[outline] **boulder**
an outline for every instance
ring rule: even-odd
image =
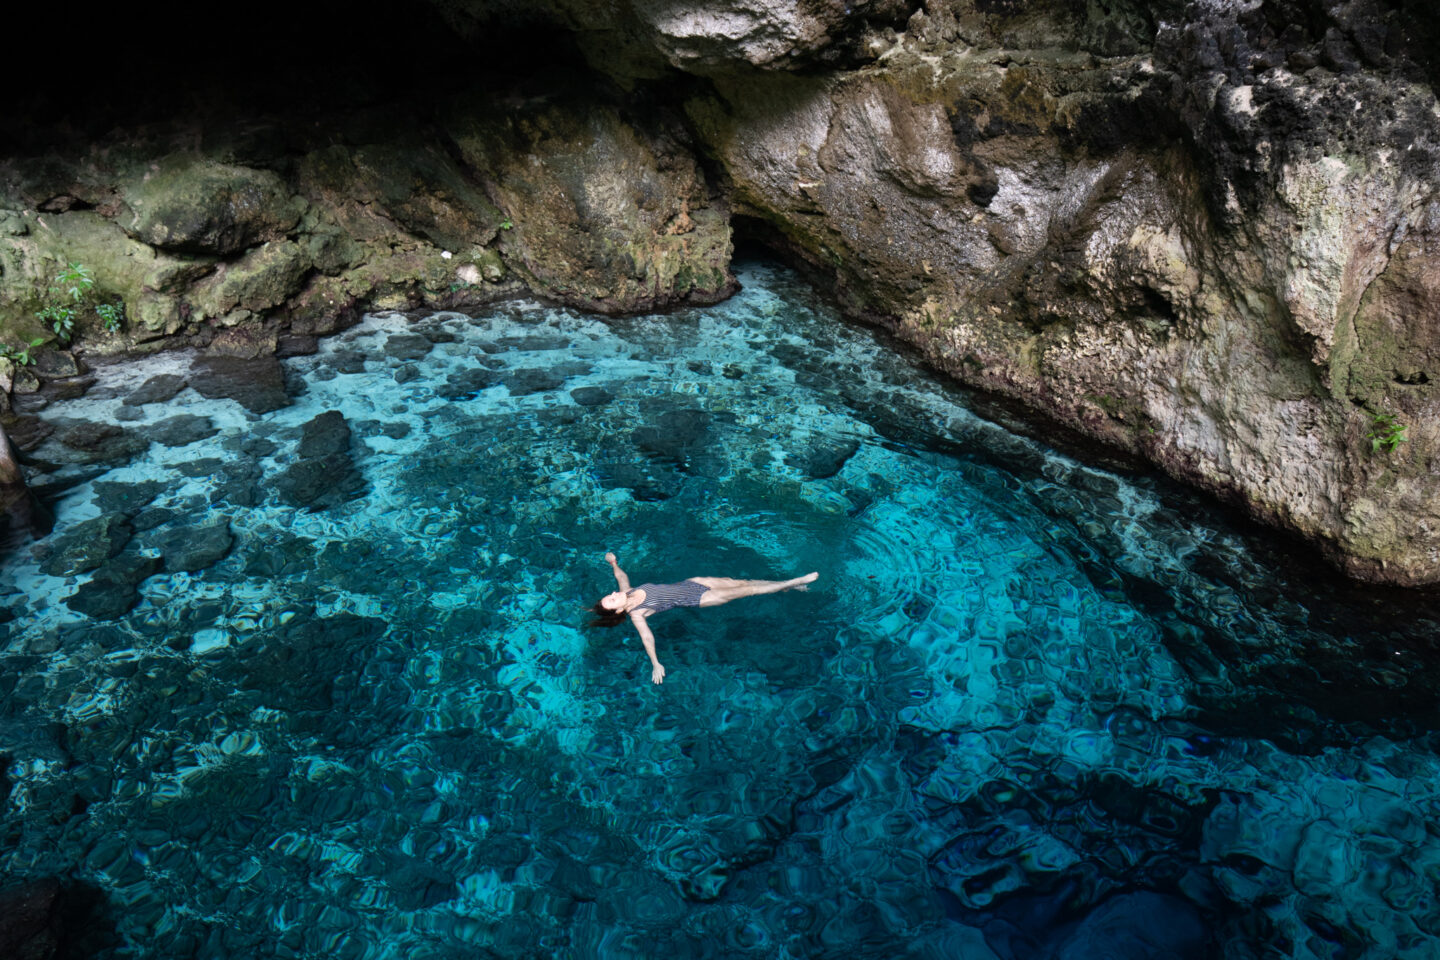
[[[220,356],[198,358],[192,368],[189,380],[192,387],[206,399],[233,399],[251,413],[262,414],[287,406],[291,401],[285,389],[284,370],[274,357],[249,359]]]
[[[137,406],[153,403],[161,403],[169,401],[188,385],[185,377],[173,374],[160,374],[150,378],[126,396],[122,403],[127,406]]]
[[[109,513],[74,525],[53,540],[37,545],[35,552],[41,560],[40,568],[43,573],[52,576],[63,577],[97,568],[120,552],[133,536],[133,529],[125,515],[118,513]]]
[[[297,226],[305,201],[293,197],[284,182],[273,172],[221,163],[200,157],[180,155],[168,159],[160,168],[121,188],[131,214],[120,223],[132,237],[157,248],[192,253],[224,255],[236,253],[265,242],[280,239]]]
[[[219,431],[208,417],[188,414],[181,414],[162,420],[146,428],[151,439],[167,447],[176,447],[185,446],[216,435]]]
[[[128,431],[118,425],[93,421],[58,418],[52,421],[55,428],[54,438],[71,451],[64,458],[70,462],[87,464],[112,462],[130,459],[149,448],[150,441],[137,433]]]
[[[180,571],[195,572],[209,567],[227,555],[234,543],[227,516],[216,516],[195,524],[171,525],[151,532],[144,540],[148,549],[159,553],[164,569],[168,572]]]
[[[65,604],[75,611],[96,619],[105,620],[118,618],[130,611],[139,600],[138,584],[161,569],[160,557],[130,552],[117,556],[98,570],[72,594],[64,600]]]
[[[286,503],[315,510],[327,508],[363,495],[365,485],[354,464],[350,453],[351,431],[343,415],[336,411],[327,411],[307,422],[302,429],[302,436],[297,451],[298,460],[275,478],[274,485],[280,499]]]

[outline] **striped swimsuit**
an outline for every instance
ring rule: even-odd
[[[646,609],[656,612],[662,612],[678,606],[698,607],[701,597],[710,589],[692,579],[673,584],[658,584],[648,583],[640,585],[638,589],[645,590],[646,600],[634,609]]]

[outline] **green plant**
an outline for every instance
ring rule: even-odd
[[[61,305],[52,304],[45,307],[37,313],[38,319],[50,325],[62,343],[68,343],[72,336],[76,311],[73,307]]]
[[[34,359],[30,354],[31,350],[44,342],[44,338],[34,338],[27,346],[18,349],[0,348],[0,357],[11,360],[22,366],[27,366],[34,363]]]
[[[66,294],[73,305],[81,303],[94,285],[93,273],[90,269],[79,263],[70,263],[65,270],[56,276],[50,289],[51,294]]]
[[[506,231],[513,229],[514,225],[512,219],[508,216],[502,220],[500,224],[500,229]]]
[[[1372,412],[1371,417],[1372,428],[1366,435],[1371,441],[1371,453],[1379,452],[1382,448],[1388,452],[1393,451],[1399,444],[1408,440],[1406,433],[1407,427],[1399,422],[1395,415],[1385,412]]]
[[[35,317],[51,327],[62,344],[69,343],[73,336],[76,321],[81,314],[95,286],[94,271],[80,263],[71,262],[53,278],[47,290],[48,296]],[[124,302],[97,304],[94,309],[105,329],[110,332],[119,331],[124,317]]]
[[[97,304],[96,312],[106,330],[113,333],[119,331],[124,317],[124,302]]]

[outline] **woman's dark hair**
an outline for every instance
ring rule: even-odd
[[[602,602],[598,602],[592,606],[587,608],[596,617],[588,623],[586,627],[614,627],[625,621],[627,615],[625,611],[613,611],[602,606]]]

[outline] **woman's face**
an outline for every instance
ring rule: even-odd
[[[623,611],[627,597],[626,592],[617,590],[601,598],[600,605],[605,609],[615,612]]]

